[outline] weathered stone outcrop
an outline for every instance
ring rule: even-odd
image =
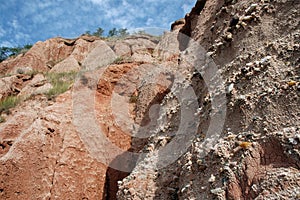
[[[292,0],[260,1],[200,0],[186,17],[173,23],[172,32],[164,34],[161,38],[145,35],[137,35],[120,38],[103,39],[85,35],[75,39],[54,38],[35,44],[27,53],[0,62],[0,199],[176,199],[299,199],[300,184],[299,169],[300,158],[299,75],[299,17],[300,3]],[[8,97],[17,97],[20,102],[10,109]],[[63,86],[64,81],[70,83]]]
[[[77,64],[82,62],[90,50],[94,48],[97,41],[100,39],[96,37],[83,36],[76,39],[55,38],[47,40],[44,42],[37,42],[29,51],[24,54],[19,55],[15,58],[8,59],[0,63],[0,70],[1,74],[12,74],[22,72],[37,71],[44,72],[48,71],[54,67],[54,71],[60,70],[58,65],[55,68],[55,64],[63,65],[63,67],[72,68],[74,63],[77,62],[73,70],[78,70]],[[61,61],[65,61],[62,64]]]
[[[139,152],[147,141],[132,140],[132,130],[125,127],[130,126],[130,122],[142,123],[144,115],[148,114],[151,104],[158,103],[167,91],[166,78],[164,74],[158,75],[159,82],[153,82],[150,87],[141,87],[142,77],[146,75],[150,69],[158,66],[148,63],[155,60],[153,52],[159,40],[146,35],[144,36],[133,36],[120,40],[103,41],[97,38],[84,36],[71,40],[56,38],[43,42],[38,43],[24,55],[4,61],[0,67],[5,70],[5,76],[0,79],[2,100],[9,96],[18,96],[22,101],[14,108],[9,109],[9,113],[1,113],[1,117],[6,121],[0,123],[0,199],[114,199],[118,190],[117,182],[127,176],[128,172],[117,170],[93,156],[78,128],[74,123],[73,106],[82,106],[74,104],[76,95],[72,94],[72,84],[69,90],[53,99],[45,96],[51,89],[58,86],[49,77],[72,72],[87,71],[99,76],[96,80],[89,78],[87,74],[79,73],[76,85],[95,92],[95,97],[83,97],[95,99],[95,104],[88,112],[95,113],[95,119],[103,135],[110,141],[124,151]],[[128,121],[115,117],[121,106],[127,112]],[[131,170],[136,163],[132,162]],[[118,104],[113,107],[112,103]],[[88,127],[89,123],[83,125]],[[154,79],[157,74],[153,74]]]
[[[201,119],[209,119],[200,123],[199,133],[188,151],[173,164],[158,170],[153,163],[165,159],[154,152],[160,151],[161,146],[169,145],[160,134],[152,138],[148,145],[153,152],[138,164],[131,174],[119,184],[120,189],[118,193],[119,199],[279,199],[299,199],[299,130],[300,126],[297,111],[299,107],[299,35],[299,16],[298,12],[300,4],[293,1],[211,1],[199,0],[190,13],[186,15],[184,24],[180,21],[173,23],[173,30],[178,31],[177,26],[181,27],[180,33],[177,37],[181,51],[178,58],[180,63],[184,63],[186,55],[190,52],[193,44],[197,43],[203,47],[199,54],[203,53],[212,58],[219,70],[220,74],[215,76],[223,77],[226,95],[226,120],[221,134],[216,145],[209,149],[204,157],[202,142],[211,119],[213,109],[206,100],[212,100],[214,93],[206,96],[205,83],[201,77],[205,79],[205,73],[193,75],[194,89],[198,95],[204,97],[202,103],[199,99]],[[170,126],[178,124],[174,118]]]
[[[5,123],[0,124],[0,131],[1,135],[0,140],[1,147],[0,170],[1,181],[0,185],[1,191],[0,195],[1,199],[74,199],[83,198],[98,199],[102,197],[105,180],[106,167],[91,157],[78,136],[75,128],[72,124],[72,107],[71,92],[68,92],[57,98],[55,103],[49,102],[46,98],[38,97],[28,100],[13,111],[13,114],[9,115]]]

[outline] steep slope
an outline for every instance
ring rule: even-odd
[[[137,81],[135,71],[140,73],[136,68],[151,67],[155,59],[153,55],[154,49],[158,42],[157,38],[145,35],[131,36],[124,39],[102,40],[98,38],[85,36],[72,40],[68,39],[56,38],[35,44],[30,51],[15,58],[8,59],[0,64],[0,68],[3,73],[0,80],[1,86],[1,94],[0,153],[0,199],[100,199],[111,198],[117,193],[116,182],[128,175],[128,171],[117,170],[112,172],[108,169],[109,163],[118,153],[112,155],[111,159],[105,162],[95,155],[89,144],[94,142],[98,138],[92,138],[93,141],[88,141],[94,134],[101,135],[101,133],[121,149],[120,154],[127,150],[138,151],[139,145],[131,145],[131,133],[129,133],[114,121],[114,117],[110,104],[113,94],[122,93],[127,103],[137,89]],[[166,88],[162,84],[149,94],[147,99],[137,101],[146,108],[139,114],[142,119],[150,100],[158,94],[163,93]],[[86,123],[84,116],[88,112],[97,117],[93,121],[97,126],[100,133],[91,131],[90,121]],[[81,112],[77,115],[78,108],[84,107],[88,99],[94,101],[91,110]],[[80,96],[81,89],[93,92],[93,96]],[[18,104],[9,107],[5,105],[11,105],[10,99],[18,99]],[[131,110],[138,102],[132,101],[128,104]],[[119,80],[124,86],[116,82],[126,75],[126,82]],[[110,149],[106,146],[106,150],[102,155],[110,154]],[[89,74],[98,75],[97,79],[89,78]],[[134,118],[133,114],[129,113],[129,118]],[[83,135],[90,130],[89,135]],[[101,145],[96,148],[101,150]]]
[[[172,26],[173,31],[160,38],[147,35],[137,35],[124,38],[105,40],[84,35],[76,39],[55,38],[35,44],[28,52],[0,63],[0,199],[7,199],[292,199],[300,199],[299,163],[300,133],[299,99],[300,85],[299,2],[291,0],[253,0],[249,1],[221,0],[198,0],[191,12],[183,19],[176,21]]]
[[[214,124],[223,128],[219,139],[216,134],[217,144],[203,151],[203,142],[209,139],[207,133],[209,124],[213,123],[214,108],[203,100],[207,93],[208,98],[213,103],[216,93],[204,89],[211,86],[205,81],[207,67],[201,75],[194,73],[191,83],[198,96],[201,112],[199,132],[186,153],[172,164],[162,168],[157,168],[154,163],[158,160],[164,160],[165,155],[151,154],[138,164],[131,174],[119,184],[120,189],[118,193],[119,199],[299,199],[300,195],[299,158],[299,124],[300,120],[299,111],[300,102],[299,95],[300,60],[299,51],[299,2],[290,0],[264,1],[211,1],[199,0],[185,19],[174,23],[173,28],[181,33],[177,36],[181,52],[179,59],[183,63],[195,43],[202,46],[206,55],[210,55],[221,73],[216,75],[224,80],[222,84],[226,93],[226,118],[224,124]],[[155,151],[160,152],[161,132],[150,141],[150,146],[155,146]],[[170,126],[175,126],[179,122],[175,120]],[[202,56],[203,52],[199,51],[195,56]],[[163,145],[168,146],[168,142]]]

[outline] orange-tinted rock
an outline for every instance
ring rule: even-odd
[[[87,69],[92,70],[96,69],[96,68],[105,66],[112,63],[117,57],[113,50],[103,41],[99,41],[101,40],[97,41],[96,40],[95,47],[91,51],[86,57],[83,61],[82,65]]]
[[[66,72],[78,72],[81,68],[81,67],[78,62],[74,57],[73,55],[72,55],[68,57],[54,66],[50,71],[51,72],[59,73]]]
[[[77,39],[71,39],[55,38],[47,40],[44,42],[37,42],[29,51],[14,58],[8,59],[0,63],[0,72],[3,74],[11,73],[10,74],[18,73],[18,69],[28,68],[34,71],[38,71],[43,72],[50,70],[52,68],[58,63],[69,57],[71,54],[77,62],[81,62],[85,58],[89,51],[95,47],[94,42],[100,40],[93,37],[89,38],[88,36],[83,36]]]
[[[85,198],[94,199],[101,199],[103,195],[106,167],[91,157],[81,141],[72,123],[72,109],[71,93],[69,92],[57,98],[57,102],[49,106],[46,99],[31,99],[20,107],[21,111],[8,118],[6,123],[0,125],[0,141],[4,148],[1,153],[0,163],[1,189],[0,197],[3,199],[28,199],[32,198],[39,199],[81,199]]]
[[[37,43],[26,54],[1,62],[0,67],[7,73],[17,73],[16,75],[0,78],[0,94],[4,97],[12,95],[17,95],[24,100],[15,108],[10,109],[11,114],[5,116],[5,122],[0,124],[0,199],[103,199],[107,197],[115,197],[118,189],[115,184],[129,174],[127,173],[109,168],[105,163],[101,163],[86,147],[78,131],[72,122],[72,95],[70,90],[56,98],[54,102],[47,99],[44,94],[53,87],[45,74],[39,73],[26,74],[33,70],[51,73],[81,71],[81,65],[87,69],[94,69],[100,66],[104,67],[112,62],[118,57],[107,43],[96,38],[87,36],[82,36],[77,39],[71,40],[56,38]],[[142,62],[134,62],[125,60],[119,65],[112,65],[107,68],[103,68],[104,72],[98,83],[93,87],[96,91],[96,119],[102,131],[111,142],[126,151],[132,148],[132,134],[129,129],[124,129],[123,125],[128,126],[113,115],[114,109],[110,102],[118,103],[124,100],[122,96],[118,96],[116,101],[114,95],[125,93],[128,101],[132,92],[137,90],[139,80],[136,73],[144,61],[143,57],[139,57]],[[152,56],[148,49],[153,49],[156,44],[144,37],[140,43],[131,38],[129,43],[134,46],[134,50],[137,55],[141,55],[145,52]],[[156,93],[163,93],[165,89],[164,85],[165,79],[161,77],[161,82],[158,86],[153,85],[154,91],[147,90],[154,97]],[[129,109],[127,117],[134,121],[134,103],[128,103]],[[139,100],[139,105],[149,106],[148,99]]]
[[[179,29],[180,29],[184,26],[185,22],[185,20],[183,17],[182,19],[176,20],[176,21],[172,23],[171,28],[172,31]]]

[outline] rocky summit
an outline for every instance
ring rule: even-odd
[[[140,34],[123,37],[105,38],[83,35],[75,39],[53,38],[43,42],[38,42],[25,53],[6,59],[0,63],[0,199],[96,199],[133,199],[192,199],[246,200],[255,199],[300,199],[300,34],[300,2],[292,0],[198,0],[189,14],[173,23],[170,31],[159,37],[146,34]]]

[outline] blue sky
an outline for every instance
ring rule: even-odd
[[[74,38],[89,30],[93,33],[98,27],[102,27],[106,32],[114,27],[119,28],[124,28],[133,29],[143,27],[158,27],[169,31],[171,22],[183,17],[191,9],[197,0],[118,0],[5,0],[0,2],[0,46],[15,46],[34,43],[58,36],[69,38]]]

